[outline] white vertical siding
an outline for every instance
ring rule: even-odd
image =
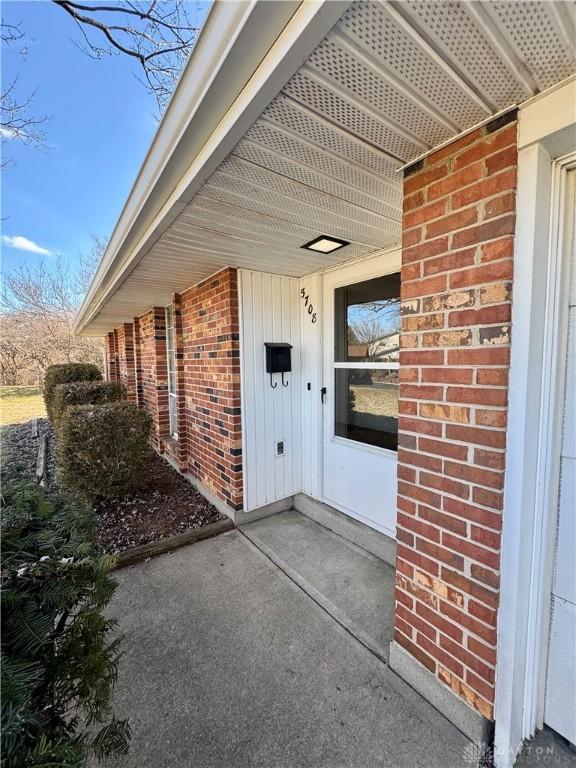
[[[301,488],[301,420],[300,330],[298,294],[299,284],[298,279],[247,270],[239,270],[243,444],[244,509],[248,511],[299,492]],[[266,373],[264,341],[292,343],[292,372],[284,375],[288,386],[283,388],[280,375],[274,374],[275,390],[270,387],[270,376]],[[284,441],[284,456],[277,456],[276,448],[278,441]]]
[[[322,359],[322,278],[319,272],[302,278],[299,282],[299,301],[301,364],[302,392],[302,492],[320,499],[322,495],[322,437],[321,422],[322,412],[320,392],[323,382]],[[312,314],[307,310],[311,304],[313,310]],[[307,306],[305,296],[309,297]],[[312,322],[315,313],[316,322]]]

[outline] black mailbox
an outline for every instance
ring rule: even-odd
[[[285,343],[281,343],[265,342],[266,352],[266,371],[271,374],[274,373],[283,373],[291,371],[291,353],[292,345]]]
[[[272,381],[273,373],[280,373],[282,376],[282,383],[285,388],[289,383],[284,381],[284,373],[291,371],[291,353],[292,345],[285,343],[265,342],[266,354],[266,370],[270,376],[270,383],[273,389],[278,385]]]

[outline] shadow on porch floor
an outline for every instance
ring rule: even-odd
[[[263,553],[339,623],[370,650],[383,659],[388,659],[389,645],[393,636],[394,614],[394,592],[395,572],[392,566],[294,510],[290,510],[246,525],[241,530]]]

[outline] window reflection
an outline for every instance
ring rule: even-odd
[[[400,275],[396,273],[336,289],[335,294],[335,362],[399,362],[400,302]]]
[[[390,371],[382,369],[335,369],[335,435],[357,441],[393,450],[397,450],[398,412],[398,370]]]
[[[398,378],[400,315],[400,274],[396,273],[338,288],[335,292],[335,388],[334,435],[356,441],[393,450],[397,450],[398,414]]]

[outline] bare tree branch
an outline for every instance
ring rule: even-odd
[[[135,62],[139,75],[138,79],[156,100],[159,112],[164,110],[196,38],[199,26],[190,19],[198,12],[198,0],[120,0],[115,4],[90,5],[72,0],[51,0],[52,4],[63,10],[73,21],[81,36],[81,43],[73,41],[83,52],[95,59],[116,54],[125,56]],[[17,95],[18,78],[15,77],[0,96],[0,140],[3,145],[12,139],[45,150],[45,116],[35,116],[31,110],[35,93],[23,98]],[[1,41],[10,47],[21,46],[18,51],[23,57],[27,54],[26,37],[19,23],[14,24],[1,20]],[[5,160],[0,165],[3,168],[10,164],[10,160]]]
[[[46,149],[44,123],[48,120],[46,116],[37,117],[33,115],[31,110],[35,95],[35,92],[21,101],[15,96],[18,79],[16,76],[0,94],[0,144],[2,148],[2,159],[0,163],[0,168],[5,169],[12,161],[4,156],[4,145],[11,140],[18,140],[25,144],[41,150]]]
[[[122,54],[136,61],[142,77],[138,78],[156,99],[160,112],[164,109],[197,35],[198,26],[190,20],[190,9],[197,12],[197,3],[184,0],[170,0],[146,2],[135,2],[131,0],[124,0],[116,5],[89,5],[71,0],[50,0],[72,18],[82,35],[83,43],[79,48],[92,57],[98,59],[106,55]]]
[[[19,43],[27,38],[21,27],[21,21],[16,24],[11,24],[2,19],[0,26],[0,39],[3,44],[13,47],[15,42]],[[22,54],[22,48],[18,51]]]
[[[4,147],[8,141],[16,140],[38,149],[45,149],[45,132],[42,126],[47,120],[46,116],[35,116],[32,111],[35,92],[22,98],[17,95],[18,77],[13,77],[0,93],[0,146],[2,150],[2,158],[0,162],[0,169],[4,169],[12,164],[12,160],[5,157]],[[25,43],[28,38],[21,28],[21,23],[11,24],[2,19],[0,26],[0,36],[2,44],[14,49],[22,58],[26,57],[28,49]]]
[[[349,330],[353,343],[371,343],[396,330],[399,316],[400,299],[393,297],[372,302],[366,302],[361,305],[361,312],[349,322]]]

